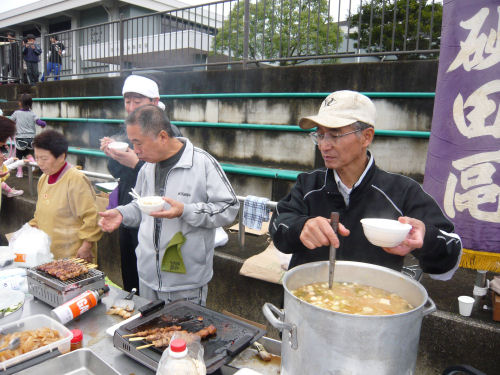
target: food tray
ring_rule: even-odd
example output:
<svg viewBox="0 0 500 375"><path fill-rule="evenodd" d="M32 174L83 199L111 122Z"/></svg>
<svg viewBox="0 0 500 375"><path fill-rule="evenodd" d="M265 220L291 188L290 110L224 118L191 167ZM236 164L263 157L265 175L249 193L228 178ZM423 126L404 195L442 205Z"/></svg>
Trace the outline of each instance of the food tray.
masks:
<svg viewBox="0 0 500 375"><path fill-rule="evenodd" d="M85 348L83 349L79 349L44 362L17 373L19 375L46 374L69 375L119 375L119 373L97 355L90 349Z"/></svg>
<svg viewBox="0 0 500 375"><path fill-rule="evenodd" d="M70 330L55 320L45 315L39 314L20 319L19 321L0 326L0 334L6 334L21 331L38 329L43 328L50 328L58 331L62 338L59 340L24 354L15 357L0 363L0 373L9 367L17 364L44 353L58 349L62 354L69 352L70 348L70 342L73 336Z"/></svg>

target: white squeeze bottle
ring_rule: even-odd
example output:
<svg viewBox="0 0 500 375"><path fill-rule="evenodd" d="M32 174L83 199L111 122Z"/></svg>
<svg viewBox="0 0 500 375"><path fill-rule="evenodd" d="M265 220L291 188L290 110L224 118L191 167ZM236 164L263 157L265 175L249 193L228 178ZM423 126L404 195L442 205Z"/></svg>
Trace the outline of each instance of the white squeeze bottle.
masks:
<svg viewBox="0 0 500 375"><path fill-rule="evenodd" d="M176 374L181 375L204 375L205 373L201 368L205 366L199 366L196 359L192 358L188 353L186 342L182 339L176 339L171 341L169 346L162 356L157 370L156 375L171 375Z"/></svg>

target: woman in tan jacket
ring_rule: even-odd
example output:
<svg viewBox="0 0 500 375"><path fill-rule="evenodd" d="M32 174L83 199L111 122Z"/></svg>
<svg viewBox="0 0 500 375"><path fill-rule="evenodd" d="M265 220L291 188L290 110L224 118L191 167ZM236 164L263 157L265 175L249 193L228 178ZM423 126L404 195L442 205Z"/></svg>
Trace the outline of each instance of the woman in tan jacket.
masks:
<svg viewBox="0 0 500 375"><path fill-rule="evenodd" d="M68 143L64 135L53 130L46 130L35 137L33 144L35 159L43 174L38 183L38 197L34 217L29 223L47 233L51 239L51 251L56 259L76 256L92 263L96 256L97 242L101 237L102 233L98 225L98 218L95 193L90 182L84 174L66 161L68 149Z"/></svg>

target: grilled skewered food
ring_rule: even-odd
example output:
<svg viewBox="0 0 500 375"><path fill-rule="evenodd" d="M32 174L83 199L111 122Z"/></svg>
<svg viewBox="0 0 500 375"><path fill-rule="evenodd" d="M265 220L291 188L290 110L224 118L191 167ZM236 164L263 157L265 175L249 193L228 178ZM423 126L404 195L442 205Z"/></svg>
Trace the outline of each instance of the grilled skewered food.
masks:
<svg viewBox="0 0 500 375"><path fill-rule="evenodd" d="M170 341L172 337L175 333L179 333L183 334L185 340L189 345L190 338L193 340L198 337L201 339L204 339L215 334L216 332L216 326L210 325L198 331L193 333L183 330L179 326L175 326L160 328L156 328L135 333L138 334L142 334L142 337L134 337L129 340L132 341L144 340L150 342L151 344L140 346L142 347L137 347L138 350L152 346L159 348L164 348L169 346ZM175 327L179 329L167 331L164 329L172 328Z"/></svg>
<svg viewBox="0 0 500 375"><path fill-rule="evenodd" d="M50 262L37 267L38 270L45 272L63 281L76 277L83 275L89 272L87 267L85 265L66 259L61 259Z"/></svg>
<svg viewBox="0 0 500 375"><path fill-rule="evenodd" d="M125 337L146 336L164 332L175 331L179 331L183 329L181 328L183 327L174 325L172 326L158 328L154 328L142 331L137 332L133 334L127 335L122 336Z"/></svg>

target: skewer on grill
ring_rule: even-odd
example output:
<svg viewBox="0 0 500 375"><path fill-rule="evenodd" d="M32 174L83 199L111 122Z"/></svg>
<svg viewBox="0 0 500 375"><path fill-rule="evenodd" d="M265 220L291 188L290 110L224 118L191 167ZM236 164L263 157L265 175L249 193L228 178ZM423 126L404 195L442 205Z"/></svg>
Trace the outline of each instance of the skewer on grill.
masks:
<svg viewBox="0 0 500 375"><path fill-rule="evenodd" d="M148 330L141 331L131 334L124 335L121 337L129 337L142 336L146 336L160 332L180 331L183 328L180 326L174 325L172 326L164 327L148 329Z"/></svg>
<svg viewBox="0 0 500 375"><path fill-rule="evenodd" d="M158 347L159 348L168 346L172 337L175 333L175 331L170 331L168 332L159 332L143 337L134 337L129 339L129 341L138 341L142 340L151 341L151 344L149 344L137 347L136 349L140 350L152 346ZM184 333L187 337L186 336L187 342L197 336L201 339L204 339L215 334L216 332L216 326L210 325L196 332L192 333L185 331L180 331L180 333Z"/></svg>
<svg viewBox="0 0 500 375"><path fill-rule="evenodd" d="M138 350L141 350L152 346L155 344L148 344L144 345L141 346L135 348Z"/></svg>

